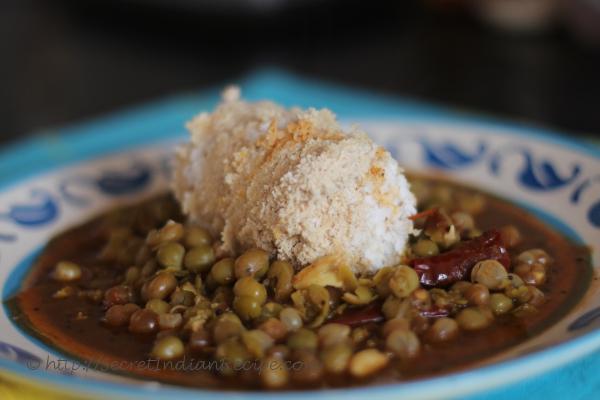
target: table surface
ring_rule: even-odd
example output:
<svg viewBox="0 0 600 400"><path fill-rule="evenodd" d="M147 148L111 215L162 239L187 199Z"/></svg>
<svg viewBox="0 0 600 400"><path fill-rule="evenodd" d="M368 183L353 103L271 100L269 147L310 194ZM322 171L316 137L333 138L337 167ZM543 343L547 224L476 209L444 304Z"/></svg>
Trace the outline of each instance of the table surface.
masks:
<svg viewBox="0 0 600 400"><path fill-rule="evenodd" d="M558 29L546 34L520 36L498 32L461 13L426 13L416 1L388 2L373 0L366 4L357 0L318 2L318 7L299 7L274 15L219 14L145 7L131 8L126 1L64 0L4 0L0 6L0 42L2 89L0 93L0 146L33 132L105 114L124 107L183 91L192 91L239 80L249 71L264 66L278 66L306 75L389 94L405 96L553 127L575 135L600 133L600 50L577 42L564 30Z"/></svg>

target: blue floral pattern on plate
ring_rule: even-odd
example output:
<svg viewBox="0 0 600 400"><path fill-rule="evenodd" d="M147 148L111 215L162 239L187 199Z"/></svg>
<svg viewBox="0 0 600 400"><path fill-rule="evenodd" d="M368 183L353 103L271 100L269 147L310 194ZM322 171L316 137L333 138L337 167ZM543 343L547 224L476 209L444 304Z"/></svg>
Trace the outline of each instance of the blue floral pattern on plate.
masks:
<svg viewBox="0 0 600 400"><path fill-rule="evenodd" d="M508 153L519 154L523 157L525 164L517 177L523 186L532 190L536 190L545 191L558 189L571 183L578 177L581 171L581 166L577 164L571 165L571 171L567 177L560 176L554 163L545 159L538 160L534 158L532 151L524 147L503 149L497 152L492 158L490 162L490 169L493 174L497 176L501 173L501 166Z"/></svg>
<svg viewBox="0 0 600 400"><path fill-rule="evenodd" d="M462 168L466 168L479 161L484 157L487 147L483 141L478 141L477 149L473 152L469 152L463 149L460 144L452 141L446 140L439 142L434 142L425 138L420 138L419 142L423 148L423 152L425 156L425 162L430 166L434 168L444 169L448 170Z"/></svg>
<svg viewBox="0 0 600 400"><path fill-rule="evenodd" d="M0 342L0 357L5 359L15 361L21 364L23 364L31 368L31 366L39 364L41 360L39 357L21 348L11 344L1 341Z"/></svg>
<svg viewBox="0 0 600 400"><path fill-rule="evenodd" d="M81 188L87 188L91 187L103 194L111 196L117 196L134 193L143 190L152 181L152 169L145 163L138 161L134 161L131 165L124 169L120 170L113 169L101 171L98 176L78 175L72 176L65 179L61 182L58 189L64 199L73 204L83 206L89 203L91 195L85 195L77 194L72 190L76 187Z"/></svg>
<svg viewBox="0 0 600 400"><path fill-rule="evenodd" d="M47 191L40 189L32 189L30 195L30 201L23 203L12 204L8 211L0 212L0 220L7 220L22 226L35 227L49 223L56 219L59 212L59 207L57 201Z"/></svg>
<svg viewBox="0 0 600 400"><path fill-rule="evenodd" d="M568 326L568 331L573 331L581 329L587 327L595 321L597 321L600 317L600 306L587 312L582 315L574 321Z"/></svg>
<svg viewBox="0 0 600 400"><path fill-rule="evenodd" d="M570 199L572 204L578 204L583 195L588 191L592 185L600 183L600 175L586 179L576 187L571 195ZM589 208L587 215L588 219L592 225L600 229L600 198Z"/></svg>

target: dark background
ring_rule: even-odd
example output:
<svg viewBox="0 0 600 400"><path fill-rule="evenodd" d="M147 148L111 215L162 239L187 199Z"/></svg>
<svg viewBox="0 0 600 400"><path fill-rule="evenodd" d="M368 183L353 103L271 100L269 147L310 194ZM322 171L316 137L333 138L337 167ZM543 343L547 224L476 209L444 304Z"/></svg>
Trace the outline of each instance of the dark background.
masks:
<svg viewBox="0 0 600 400"><path fill-rule="evenodd" d="M432 9L417 1L310 1L302 5L264 12L249 8L245 9L176 6L131 5L135 2L76 0L68 1L2 0L0 7L0 146L42 129L97 116L169 94L232 82L253 69L264 66L283 67L294 72L389 94L405 96L553 127L577 136L600 134L600 52L595 44L580 40L564 27L556 26L542 32L521 34L494 29L460 8Z"/></svg>

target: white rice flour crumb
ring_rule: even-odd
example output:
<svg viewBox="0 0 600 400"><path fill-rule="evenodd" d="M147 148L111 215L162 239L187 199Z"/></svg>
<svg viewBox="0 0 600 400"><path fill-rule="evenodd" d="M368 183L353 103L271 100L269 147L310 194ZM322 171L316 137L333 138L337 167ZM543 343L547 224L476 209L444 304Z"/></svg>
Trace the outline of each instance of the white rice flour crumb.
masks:
<svg viewBox="0 0 600 400"><path fill-rule="evenodd" d="M252 247L258 247L291 261L298 269L323 256L333 254L343 256L356 273L371 272L385 266L397 264L400 260L413 225L409 217L416 212L416 202L401 168L387 151L373 143L367 135L355 129L344 133L332 113L326 109L286 109L271 102L246 102L240 99L240 89L231 86L223 92L223 101L213 113L202 113L189 122L190 141L177 149L173 190L182 207L184 213L222 239L222 252L233 253Z"/></svg>

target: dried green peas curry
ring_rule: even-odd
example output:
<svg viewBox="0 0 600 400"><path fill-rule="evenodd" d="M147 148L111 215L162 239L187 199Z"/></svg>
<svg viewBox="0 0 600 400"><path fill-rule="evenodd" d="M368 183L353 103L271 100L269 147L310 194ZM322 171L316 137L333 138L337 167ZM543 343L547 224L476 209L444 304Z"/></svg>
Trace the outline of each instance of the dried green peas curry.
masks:
<svg viewBox="0 0 600 400"><path fill-rule="evenodd" d="M383 268L371 276L356 276L334 257L324 257L298 273L287 261L274 259L258 248L227 257L215 253L215 240L203 228L186 224L175 201L166 194L132 206L111 211L55 237L37 259L19 295L9 301L16 321L35 335L73 357L107 364L125 360L123 370L114 372L188 386L230 389L298 389L398 382L462 369L531 337L561 317L577 301L589 283L591 276L589 251L575 245L525 211L499 198L439 178L410 176L412 188L419 201L419 212L414 218L420 233L412 238L403 265Z"/></svg>

